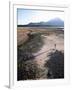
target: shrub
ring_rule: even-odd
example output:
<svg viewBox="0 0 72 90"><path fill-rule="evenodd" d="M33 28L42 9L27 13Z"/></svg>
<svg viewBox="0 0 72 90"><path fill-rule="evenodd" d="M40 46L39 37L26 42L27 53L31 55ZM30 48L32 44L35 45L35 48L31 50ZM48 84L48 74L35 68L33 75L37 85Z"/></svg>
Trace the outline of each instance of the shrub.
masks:
<svg viewBox="0 0 72 90"><path fill-rule="evenodd" d="M45 67L47 67L49 71L48 72L47 77L50 78L64 78L64 53L63 53L60 51L56 50L55 52L50 53L50 56L49 54L50 59L48 60L47 61L45 65Z"/></svg>
<svg viewBox="0 0 72 90"><path fill-rule="evenodd" d="M18 73L17 74L18 78L16 79L21 80L34 79L36 79L36 73L37 67L36 63L34 63L31 59L30 61L26 61L20 62L18 64Z"/></svg>
<svg viewBox="0 0 72 90"><path fill-rule="evenodd" d="M41 35L42 34L37 33L33 33L35 34L29 35L29 40L26 42L18 46L17 51L17 79L20 80L34 79L36 79L37 75L37 72L40 70L38 69L36 63L32 60L36 57L33 56L33 53L38 51L41 47L43 45L43 41Z"/></svg>

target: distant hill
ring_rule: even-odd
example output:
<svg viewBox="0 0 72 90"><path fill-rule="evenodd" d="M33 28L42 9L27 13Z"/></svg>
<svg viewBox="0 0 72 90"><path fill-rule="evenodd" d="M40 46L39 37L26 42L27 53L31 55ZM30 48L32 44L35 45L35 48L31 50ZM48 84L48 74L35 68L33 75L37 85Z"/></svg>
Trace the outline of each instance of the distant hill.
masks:
<svg viewBox="0 0 72 90"><path fill-rule="evenodd" d="M64 27L64 21L60 20L62 19L56 18L51 20L45 23L52 26L63 27Z"/></svg>
<svg viewBox="0 0 72 90"><path fill-rule="evenodd" d="M35 23L32 22L26 25L18 25L19 28L20 26L27 27L64 27L64 21L62 21L62 20L58 18L53 18L55 19L52 19L46 22L42 22L44 21Z"/></svg>

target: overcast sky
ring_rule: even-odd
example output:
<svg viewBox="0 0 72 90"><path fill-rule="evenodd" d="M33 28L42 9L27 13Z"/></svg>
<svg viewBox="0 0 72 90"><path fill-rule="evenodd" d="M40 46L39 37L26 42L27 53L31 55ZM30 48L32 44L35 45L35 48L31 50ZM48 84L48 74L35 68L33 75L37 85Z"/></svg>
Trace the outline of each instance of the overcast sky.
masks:
<svg viewBox="0 0 72 90"><path fill-rule="evenodd" d="M20 9L18 7L17 12L17 24L19 25L23 25L27 24L31 22L38 22L45 21L45 22L55 18L61 18L59 19L64 20L64 12L54 11L48 11L34 10Z"/></svg>

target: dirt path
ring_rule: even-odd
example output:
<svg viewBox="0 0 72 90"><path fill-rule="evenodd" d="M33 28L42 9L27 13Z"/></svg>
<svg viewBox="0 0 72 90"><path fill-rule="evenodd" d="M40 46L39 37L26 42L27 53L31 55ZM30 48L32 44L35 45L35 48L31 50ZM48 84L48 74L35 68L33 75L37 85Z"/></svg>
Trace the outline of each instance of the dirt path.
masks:
<svg viewBox="0 0 72 90"><path fill-rule="evenodd" d="M36 53L33 54L36 56L34 60L37 63L37 66L39 68L40 71L38 75L38 77L37 77L38 79L46 79L46 78L49 78L47 77L47 73L48 73L48 68L44 67L45 64L47 59L48 60L49 58L47 57L49 53L50 54L50 52L52 52L55 51L57 49L57 50L64 50L64 47L63 46L64 46L64 41L63 40L65 39L59 37L59 36L56 36L56 35L45 36L45 35L42 35L44 43L43 47L41 48L41 50ZM55 48L57 48L55 49ZM55 46L56 45L56 46Z"/></svg>
<svg viewBox="0 0 72 90"><path fill-rule="evenodd" d="M55 50L55 48L59 50L63 50L63 39L59 38L57 37L59 36L53 35L48 36L42 35L43 38L44 36L43 42L44 40L44 44L40 51L39 51L33 55L37 55L39 56L36 56L35 60L37 64L38 64L40 68L44 66L45 61L49 58L47 56L54 48ZM40 53L44 52L43 54L40 54ZM56 43L56 47L55 45ZM38 55L39 53L40 55ZM45 52L45 51L46 51L47 52Z"/></svg>

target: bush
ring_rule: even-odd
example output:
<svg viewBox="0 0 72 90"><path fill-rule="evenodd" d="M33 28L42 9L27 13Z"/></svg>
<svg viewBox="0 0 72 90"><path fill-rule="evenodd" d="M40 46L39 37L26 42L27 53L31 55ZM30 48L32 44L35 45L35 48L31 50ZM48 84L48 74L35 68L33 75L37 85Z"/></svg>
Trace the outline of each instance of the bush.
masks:
<svg viewBox="0 0 72 90"><path fill-rule="evenodd" d="M31 60L29 61L19 62L18 65L18 73L17 74L18 78L16 79L21 80L34 79L36 79L36 73L37 67L36 63L35 63Z"/></svg>
<svg viewBox="0 0 72 90"><path fill-rule="evenodd" d="M41 34L37 33L30 35L29 40L25 43L17 47L19 48L25 52L28 52L33 53L38 51L43 45L43 40L41 36Z"/></svg>
<svg viewBox="0 0 72 90"><path fill-rule="evenodd" d="M55 52L50 53L49 57L50 57L49 61L48 59L45 65L45 67L49 68L48 69L48 72L47 77L50 78L64 78L64 53L63 53L60 51L56 50Z"/></svg>
<svg viewBox="0 0 72 90"><path fill-rule="evenodd" d="M40 71L39 70L36 64L33 60L35 57L34 58L33 53L38 51L41 47L43 45L43 41L41 35L42 34L36 33L34 34L28 36L30 36L28 41L23 44L18 46L17 51L17 80L22 80L33 79L37 79L35 78L39 76L36 74Z"/></svg>
<svg viewBox="0 0 72 90"><path fill-rule="evenodd" d="M28 60L30 61L23 61L18 63L17 72L17 78L18 82L20 80L36 80L42 78L46 78L46 69L44 68L39 68L37 64L32 60Z"/></svg>

